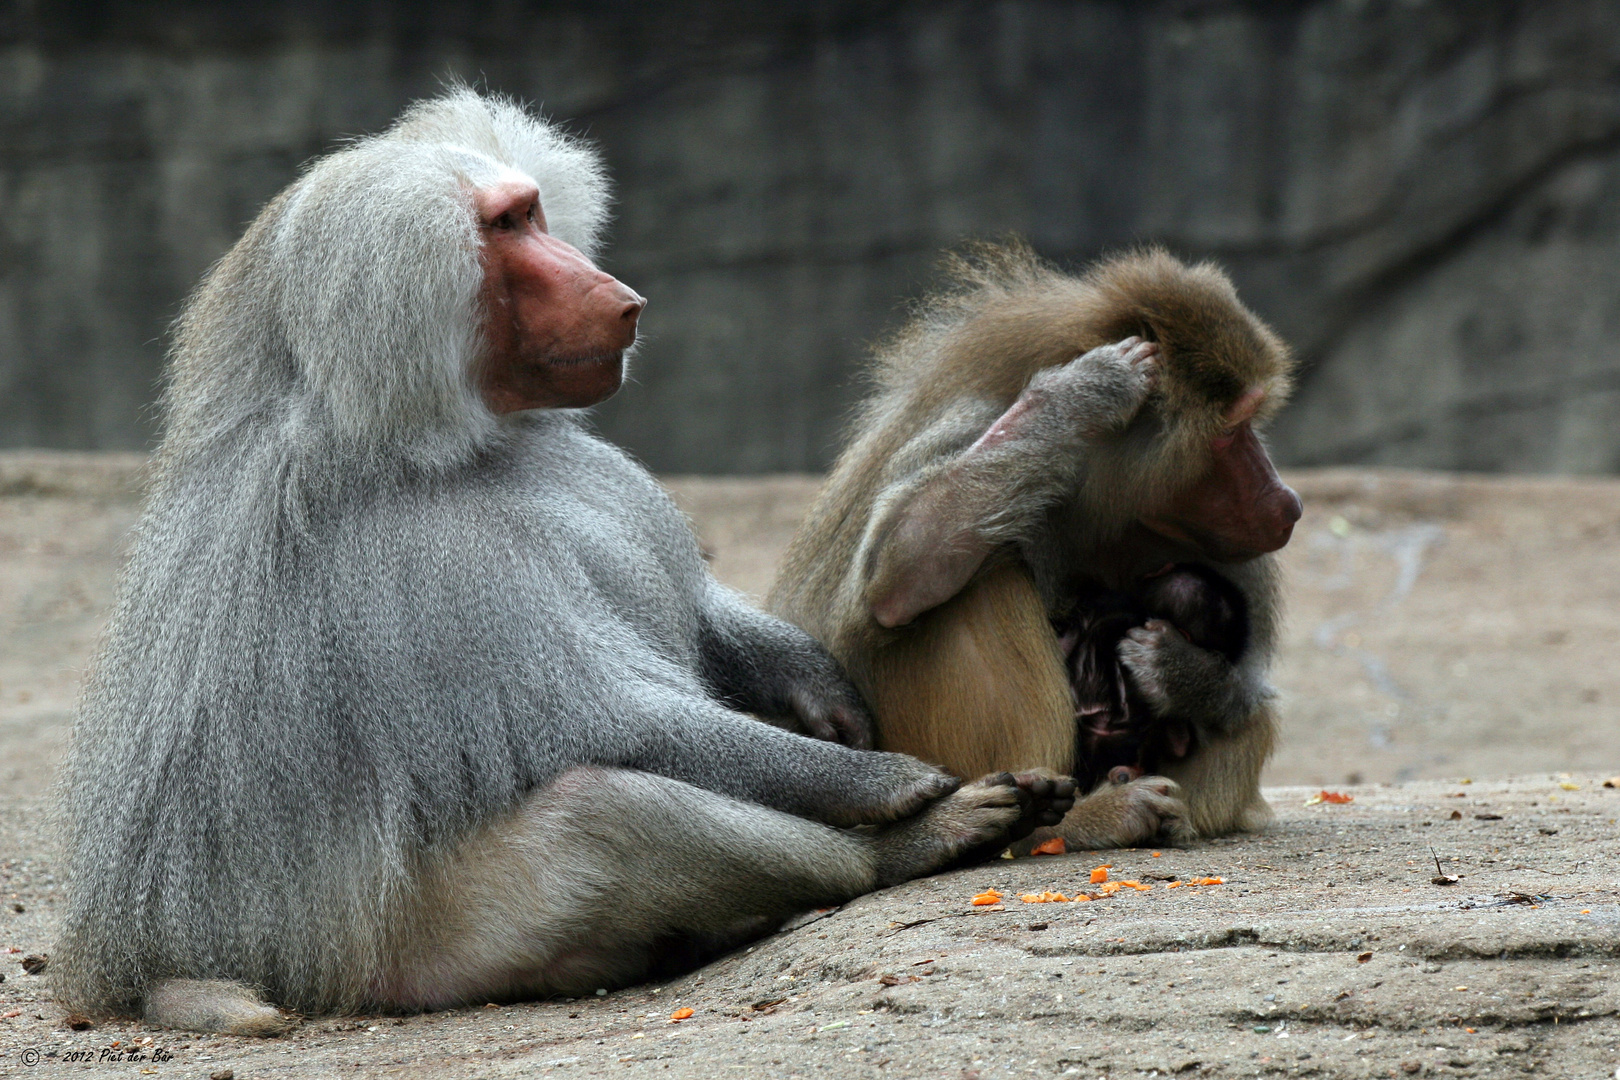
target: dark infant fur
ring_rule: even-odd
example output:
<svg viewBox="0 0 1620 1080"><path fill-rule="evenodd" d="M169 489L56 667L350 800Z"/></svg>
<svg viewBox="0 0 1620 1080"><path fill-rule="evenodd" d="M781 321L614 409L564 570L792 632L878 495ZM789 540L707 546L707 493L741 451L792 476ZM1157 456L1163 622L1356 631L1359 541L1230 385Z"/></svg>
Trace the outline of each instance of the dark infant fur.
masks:
<svg viewBox="0 0 1620 1080"><path fill-rule="evenodd" d="M1121 766L1131 771L1124 779L1159 771L1160 763L1185 757L1193 747L1193 728L1182 718L1154 715L1152 707L1135 688L1119 659L1118 646L1129 631L1153 620L1166 621L1194 645L1223 655L1229 662L1237 663L1248 641L1248 608L1240 589L1208 567L1186 562L1144 579L1130 594L1096 586L1080 592L1071 611L1053 623L1063 650L1076 705L1076 743L1075 774L1079 790L1088 790Z"/></svg>

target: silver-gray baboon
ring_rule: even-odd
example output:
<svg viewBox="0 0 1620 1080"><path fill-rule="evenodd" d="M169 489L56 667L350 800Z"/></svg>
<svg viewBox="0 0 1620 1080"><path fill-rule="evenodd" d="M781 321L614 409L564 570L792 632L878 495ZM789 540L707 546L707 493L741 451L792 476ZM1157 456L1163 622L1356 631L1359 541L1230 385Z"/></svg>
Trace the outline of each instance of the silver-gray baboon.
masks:
<svg viewBox="0 0 1620 1080"><path fill-rule="evenodd" d="M156 475L113 620L87 686L63 785L71 893L54 970L69 1007L205 1031L272 1034L287 1024L277 1005L304 1012L420 1008L624 985L663 961L726 946L792 913L926 873L1062 817L1073 785L1029 776L960 782L907 756L870 751L866 709L828 655L803 632L751 608L709 576L686 521L647 472L589 432L577 412L616 391L644 301L591 262L608 197L595 154L510 103L461 89L411 109L392 129L323 158L270 204L192 296L177 326Z"/></svg>
<svg viewBox="0 0 1620 1080"><path fill-rule="evenodd" d="M1228 279L1212 265L1187 266L1158 250L1106 260L1081 277L1064 276L1015 245L984 248L954 261L955 283L877 354L874 393L857 416L849 442L783 561L768 607L827 643L874 709L880 748L905 752L967 777L991 769L1044 767L1099 782L1114 764L1086 736L1097 687L1076 684L1074 618L1100 615L1093 598L1106 592L1138 607L1166 568L1197 566L1184 619L1203 605L1235 604L1216 643L1241 644L1230 656L1193 642L1166 619L1128 619L1109 649L1150 714L1128 729L1105 718L1102 733L1135 739L1158 775L1143 776L1137 763L1078 802L1058 831L1074 847L1127 846L1166 831L1174 838L1255 826L1270 817L1257 783L1275 736L1267 674L1274 648L1279 601L1272 553L1287 543L1301 504L1277 476L1254 430L1288 394L1290 362L1285 346L1238 299Z"/></svg>

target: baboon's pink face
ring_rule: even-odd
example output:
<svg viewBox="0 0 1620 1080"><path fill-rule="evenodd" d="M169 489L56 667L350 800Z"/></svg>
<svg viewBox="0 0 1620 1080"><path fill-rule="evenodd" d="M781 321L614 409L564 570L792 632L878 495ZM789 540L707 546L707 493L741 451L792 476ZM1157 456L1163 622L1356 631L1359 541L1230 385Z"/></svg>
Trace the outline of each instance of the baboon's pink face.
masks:
<svg viewBox="0 0 1620 1080"><path fill-rule="evenodd" d="M1209 442L1209 465L1203 475L1159 514L1141 519L1149 529L1193 547L1216 562L1241 562L1285 547L1303 510L1298 495L1281 480L1253 428L1253 417L1265 400L1264 390L1250 390L1225 411L1226 428Z"/></svg>
<svg viewBox="0 0 1620 1080"><path fill-rule="evenodd" d="M536 186L526 181L513 180L475 191L474 198L482 242L484 337L486 352L477 378L487 406L498 414L538 408L579 408L597 404L614 394L622 383L624 353L635 341L637 322L646 300L597 267L583 253L548 233Z"/></svg>

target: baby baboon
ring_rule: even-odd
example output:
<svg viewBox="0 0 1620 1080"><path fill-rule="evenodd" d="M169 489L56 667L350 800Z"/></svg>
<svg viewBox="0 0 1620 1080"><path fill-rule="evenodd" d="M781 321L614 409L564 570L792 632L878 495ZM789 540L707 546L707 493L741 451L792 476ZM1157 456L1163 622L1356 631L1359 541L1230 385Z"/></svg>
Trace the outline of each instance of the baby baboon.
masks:
<svg viewBox="0 0 1620 1080"><path fill-rule="evenodd" d="M617 390L644 301L590 259L608 200L596 155L510 103L461 89L415 107L391 129L319 160L265 209L185 306L171 358L164 442L115 613L85 692L64 779L70 894L53 971L69 1008L203 1031L269 1035L287 1026L281 1011L400 1010L595 990L636 981L665 960L721 950L808 907L832 904L990 850L1071 806L1071 782L1001 774L967 785L903 754L869 752L866 709L829 656L802 631L753 609L710 577L685 520L650 474L590 432L578 412Z"/></svg>
<svg viewBox="0 0 1620 1080"><path fill-rule="evenodd" d="M1128 610L1145 601L1138 585L1166 564L1210 566L1240 596L1247 629L1236 655L1199 646L1163 621L1114 616L1119 662L1165 736L1187 728L1186 756L1161 755L1159 775L1100 787L1077 805L1059 830L1073 846L1129 845L1159 835L1215 834L1256 825L1270 817L1257 783L1275 734L1267 678L1278 616L1273 552L1285 545L1301 509L1296 495L1279 480L1255 430L1287 397L1290 363L1284 344L1240 302L1227 278L1212 265L1189 266L1156 249L1107 260L1077 278L1056 272L1023 247L984 247L953 263L955 282L877 353L875 390L857 416L848 444L788 552L769 601L771 608L826 642L874 708L879 746L914 754L963 776L1006 767L1076 768L1076 704L1055 626L1095 589L1123 595Z"/></svg>
<svg viewBox="0 0 1620 1080"><path fill-rule="evenodd" d="M1074 772L1078 787L1091 791L1105 776L1116 783L1127 783L1186 757L1193 748L1193 730L1184 719L1158 717L1133 684L1119 656L1119 647L1130 632L1140 627L1162 633L1175 631L1197 648L1213 651L1236 664L1246 644L1248 632L1246 604L1240 591L1207 566L1191 563L1164 568L1141 582L1133 593L1116 592L1099 586L1081 587L1071 610L1053 622L1075 700L1077 735Z"/></svg>

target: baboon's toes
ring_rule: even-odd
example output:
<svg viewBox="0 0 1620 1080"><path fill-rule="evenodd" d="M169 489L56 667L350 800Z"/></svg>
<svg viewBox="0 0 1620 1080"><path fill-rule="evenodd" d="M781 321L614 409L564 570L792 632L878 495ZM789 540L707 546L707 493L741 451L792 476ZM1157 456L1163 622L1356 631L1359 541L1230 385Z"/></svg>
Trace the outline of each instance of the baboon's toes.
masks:
<svg viewBox="0 0 1620 1080"><path fill-rule="evenodd" d="M1053 826L1061 822L1074 805L1076 792L1076 782L1070 777L1057 776L1041 772L1026 772L1015 775L1014 780L1020 790L1027 794L1030 804L1024 816L1032 822L1029 832L1036 827Z"/></svg>

